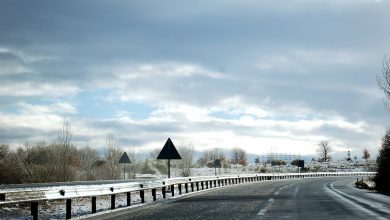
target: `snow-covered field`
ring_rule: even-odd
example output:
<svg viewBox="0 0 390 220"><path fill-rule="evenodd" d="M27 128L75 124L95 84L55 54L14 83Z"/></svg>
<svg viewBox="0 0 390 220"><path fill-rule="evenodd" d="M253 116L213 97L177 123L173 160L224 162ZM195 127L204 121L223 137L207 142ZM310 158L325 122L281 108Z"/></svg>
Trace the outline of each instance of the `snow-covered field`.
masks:
<svg viewBox="0 0 390 220"><path fill-rule="evenodd" d="M215 174L220 175L235 175L265 172L269 173L274 172L280 172L284 173L291 172L298 172L297 167L289 165L279 166L272 166L265 164L253 164L246 167L238 166L234 166L227 168L216 169L212 168L196 168L192 169L192 176L214 176ZM363 162L339 161L325 163L313 162L306 164L305 167L311 172L325 172L329 171L334 172L368 171L374 164L368 165ZM65 200L53 200L55 201L39 202L39 219L65 219ZM0 205L0 219L31 219L30 208L30 204L26 204ZM76 199L72 199L72 217L85 215L91 213L91 198L80 198ZM110 196L97 196L96 206L97 212L110 210L111 205ZM126 206L126 193L116 194L116 207L118 208ZM142 203L138 192L131 192L131 204L134 205ZM153 198L150 190L145 190L145 202L151 202ZM171 177L178 177L180 172L176 169L172 169ZM157 192L157 200L162 198L161 188ZM156 178L167 178L157 174ZM175 195L178 195L178 189L175 187ZM171 193L166 193L167 197L171 197ZM182 186L182 191L184 192L184 186Z"/></svg>

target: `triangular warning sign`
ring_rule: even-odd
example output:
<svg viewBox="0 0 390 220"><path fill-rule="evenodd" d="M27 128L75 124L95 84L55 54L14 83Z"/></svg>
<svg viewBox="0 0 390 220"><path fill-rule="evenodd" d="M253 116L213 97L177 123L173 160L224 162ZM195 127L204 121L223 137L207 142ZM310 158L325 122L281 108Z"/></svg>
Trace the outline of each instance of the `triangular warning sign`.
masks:
<svg viewBox="0 0 390 220"><path fill-rule="evenodd" d="M126 152L124 152L119 161L119 163L131 163L131 162Z"/></svg>
<svg viewBox="0 0 390 220"><path fill-rule="evenodd" d="M169 137L165 144L163 148L159 154L157 158L158 159L181 159L181 157L175 147L170 138Z"/></svg>

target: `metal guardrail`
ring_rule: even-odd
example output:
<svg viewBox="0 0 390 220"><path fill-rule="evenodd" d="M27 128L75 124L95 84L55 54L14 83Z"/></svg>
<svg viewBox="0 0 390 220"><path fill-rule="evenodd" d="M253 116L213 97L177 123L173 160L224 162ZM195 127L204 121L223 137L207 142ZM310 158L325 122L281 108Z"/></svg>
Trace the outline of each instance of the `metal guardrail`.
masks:
<svg viewBox="0 0 390 220"><path fill-rule="evenodd" d="M139 192L141 203L145 203L145 190L151 191L154 202L156 199L157 189L161 189L162 198L166 198L166 193L169 192L174 196L175 186L179 189L179 194L182 194L182 186L184 185L185 189L185 193L197 191L211 188L244 183L268 180L302 178L334 177L357 176L373 176L377 172L321 172L317 173L266 173L218 176L201 176L188 178L176 178L157 180L145 180L137 182L116 183L93 185L80 185L44 187L18 188L0 189L0 205L4 204L27 203L31 203L31 214L34 219L38 219L38 204L40 201L59 200L66 200L66 218L71 219L71 207L72 199L84 197L91 197L91 213L96 213L96 196L111 195L111 209L115 209L115 194L127 193L127 206L131 205L130 197L132 192Z"/></svg>

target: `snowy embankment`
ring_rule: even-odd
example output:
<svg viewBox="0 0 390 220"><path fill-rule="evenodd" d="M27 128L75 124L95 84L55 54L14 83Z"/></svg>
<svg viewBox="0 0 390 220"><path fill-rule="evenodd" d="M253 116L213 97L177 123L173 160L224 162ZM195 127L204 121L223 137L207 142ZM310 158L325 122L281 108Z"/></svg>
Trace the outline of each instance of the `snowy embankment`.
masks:
<svg viewBox="0 0 390 220"><path fill-rule="evenodd" d="M251 165L246 167L236 167L216 169L212 168L196 168L192 169L193 177L187 177L195 179L201 176L214 176L216 172L217 176L231 175L240 175L252 173L257 173L263 167L262 171L271 172L279 172L281 173L294 172L298 169L292 165L270 167L266 165ZM39 202L39 219L64 219L65 217L66 202L63 200L52 200ZM314 168L320 172L333 171L339 172L343 171L356 172L362 171L366 168L361 164L348 162L334 163L320 163L314 162L306 165L310 170ZM30 203L23 203L19 204L0 205L0 219L31 219L30 207ZM91 197L72 198L72 217L86 215L91 213ZM111 201L110 195L101 195L96 197L96 211L99 212L111 210ZM125 191L116 193L115 208L126 207L127 203L127 196ZM45 190L58 191L63 190L67 191L65 186L47 186L45 187L37 187L30 189L36 191ZM141 204L141 201L139 191L131 192L131 205ZM153 201L151 190L145 190L145 202L147 203ZM92 190L102 185L84 185L78 186L78 189ZM161 188L157 188L156 196L157 200L162 198ZM160 176L151 181L161 181L166 177ZM179 170L173 169L173 176L178 176ZM145 183L145 182L135 180L132 184L136 184ZM178 194L179 189L175 186L175 194ZM8 190L3 187L0 191L5 192ZM167 193L166 196L170 197L172 193ZM185 191L184 187L182 184L182 191ZM127 185L130 183L123 183L122 184Z"/></svg>
<svg viewBox="0 0 390 220"><path fill-rule="evenodd" d="M39 202L38 209L40 219L64 219L66 211L66 200L63 199L59 200L48 200ZM19 203L17 204L0 205L0 219L31 219L30 203ZM82 216L91 213L91 197L80 197L72 199L72 217ZM42 187L27 189L29 188L22 188L23 190L44 191L54 191L66 190L75 187L80 191L80 189L92 189L101 187L101 185L91 185L87 186L85 185L79 186L75 185L73 186ZM111 209L111 199L110 195L101 195L96 197L96 211L99 212ZM116 194L115 202L116 208L126 207L127 203L127 196L125 192L120 192ZM131 192L131 205L140 204L141 202L139 191ZM145 202L149 202L153 201L151 190L145 190ZM161 189L157 189L157 193L156 195L157 199L162 199ZM2 192L6 193L15 189L3 189ZM169 197L170 193L165 196ZM117 188L119 184L115 184Z"/></svg>

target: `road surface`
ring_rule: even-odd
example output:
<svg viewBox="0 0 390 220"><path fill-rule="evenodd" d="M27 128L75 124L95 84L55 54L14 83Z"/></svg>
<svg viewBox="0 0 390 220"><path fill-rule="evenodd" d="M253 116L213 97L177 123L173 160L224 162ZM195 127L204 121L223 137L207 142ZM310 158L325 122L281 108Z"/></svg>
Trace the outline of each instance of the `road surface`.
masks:
<svg viewBox="0 0 390 220"><path fill-rule="evenodd" d="M100 217L106 219L217 219L355 219L390 219L390 197L365 190L357 189L353 186L355 178L339 178L320 178L267 181L224 187L202 192L170 199L138 207L134 207L114 212Z"/></svg>

